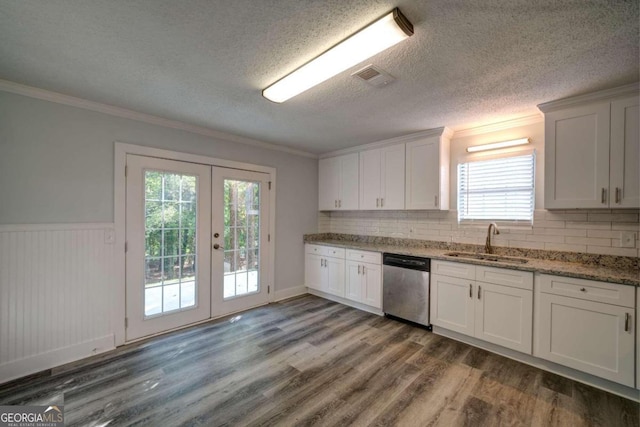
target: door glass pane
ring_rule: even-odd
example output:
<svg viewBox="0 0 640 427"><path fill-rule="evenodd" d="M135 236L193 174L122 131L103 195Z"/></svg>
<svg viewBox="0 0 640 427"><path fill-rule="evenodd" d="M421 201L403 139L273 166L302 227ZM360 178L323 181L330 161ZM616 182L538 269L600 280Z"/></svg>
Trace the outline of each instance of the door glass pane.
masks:
<svg viewBox="0 0 640 427"><path fill-rule="evenodd" d="M145 316L152 316L195 307L196 303L196 224L197 176L146 170L145 178Z"/></svg>
<svg viewBox="0 0 640 427"><path fill-rule="evenodd" d="M260 233L260 182L224 179L224 188L224 295L225 299L259 292L259 277L260 255L259 249Z"/></svg>

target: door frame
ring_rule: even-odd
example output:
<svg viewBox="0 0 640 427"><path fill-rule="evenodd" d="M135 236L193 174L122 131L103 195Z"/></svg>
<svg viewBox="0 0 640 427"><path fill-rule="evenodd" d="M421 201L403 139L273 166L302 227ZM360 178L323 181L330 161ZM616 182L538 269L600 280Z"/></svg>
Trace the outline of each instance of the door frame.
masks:
<svg viewBox="0 0 640 427"><path fill-rule="evenodd" d="M114 242L116 250L115 257L115 264L117 281L114 291L112 305L113 309L112 316L114 324L113 328L115 339L115 347L137 340L126 341L125 327L126 311L126 259L125 255L126 227L126 156L130 154L206 165L266 173L270 175L269 208L269 232L270 238L268 242L270 255L267 266L267 281L266 285L271 287L271 291L268 296L268 302L275 302L275 287L274 282L275 274L276 208L276 168L222 159L205 156L130 144L115 141L114 146L114 218L115 238Z"/></svg>

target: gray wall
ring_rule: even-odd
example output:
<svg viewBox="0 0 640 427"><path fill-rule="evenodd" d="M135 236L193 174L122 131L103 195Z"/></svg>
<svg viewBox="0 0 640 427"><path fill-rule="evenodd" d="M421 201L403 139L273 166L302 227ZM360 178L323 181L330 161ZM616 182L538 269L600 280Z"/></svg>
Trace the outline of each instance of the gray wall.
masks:
<svg viewBox="0 0 640 427"><path fill-rule="evenodd" d="M303 234L317 231L317 160L276 151L211 138L190 133L8 93L0 92L0 224L113 222L114 141L147 146L273 167L277 169L276 234L276 290L304 285Z"/></svg>

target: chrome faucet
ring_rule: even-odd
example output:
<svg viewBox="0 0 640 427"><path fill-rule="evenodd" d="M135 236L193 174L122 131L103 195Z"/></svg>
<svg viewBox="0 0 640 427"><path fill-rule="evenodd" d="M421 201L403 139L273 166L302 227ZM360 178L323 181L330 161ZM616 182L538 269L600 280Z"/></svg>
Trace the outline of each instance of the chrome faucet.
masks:
<svg viewBox="0 0 640 427"><path fill-rule="evenodd" d="M501 234L495 222L493 222L489 224L488 228L486 241L485 248L485 253L489 254L493 254L493 249L491 244L492 226L493 228L493 234L497 235Z"/></svg>

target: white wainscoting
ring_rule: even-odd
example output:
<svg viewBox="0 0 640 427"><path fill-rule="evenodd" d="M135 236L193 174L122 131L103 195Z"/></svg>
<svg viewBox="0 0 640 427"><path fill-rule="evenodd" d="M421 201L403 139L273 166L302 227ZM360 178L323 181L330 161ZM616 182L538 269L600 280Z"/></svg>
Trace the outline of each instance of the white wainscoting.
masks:
<svg viewBox="0 0 640 427"><path fill-rule="evenodd" d="M117 280L115 266L114 226L110 223L92 224L0 225L0 383L76 360L115 348L113 319Z"/></svg>

